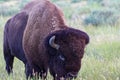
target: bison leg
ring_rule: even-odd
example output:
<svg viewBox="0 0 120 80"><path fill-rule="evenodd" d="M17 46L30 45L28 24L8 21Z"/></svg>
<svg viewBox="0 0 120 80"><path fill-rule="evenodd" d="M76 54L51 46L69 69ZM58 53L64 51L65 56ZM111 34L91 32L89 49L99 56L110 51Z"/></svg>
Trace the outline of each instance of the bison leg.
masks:
<svg viewBox="0 0 120 80"><path fill-rule="evenodd" d="M6 37L4 37L4 42L3 47L4 53L4 57L6 64L6 69L8 74L10 74L12 72L13 64L14 56L11 55L11 52L9 47L8 44Z"/></svg>
<svg viewBox="0 0 120 80"><path fill-rule="evenodd" d="M46 79L47 75L47 70L46 69L42 69L41 73L40 74L41 78L44 80Z"/></svg>
<svg viewBox="0 0 120 80"><path fill-rule="evenodd" d="M40 78L43 80L45 80L47 75L47 69L40 68L38 65L32 65L32 77L39 79Z"/></svg>
<svg viewBox="0 0 120 80"><path fill-rule="evenodd" d="M13 64L14 56L12 56L9 50L4 50L4 57L6 64L6 69L8 74L10 74L12 72Z"/></svg>
<svg viewBox="0 0 120 80"><path fill-rule="evenodd" d="M12 73L13 64L14 56L8 56L10 57L6 57L5 62L6 60L6 69L8 73L8 74Z"/></svg>
<svg viewBox="0 0 120 80"><path fill-rule="evenodd" d="M25 72L27 80L28 80L29 76L31 79L32 75L32 70L28 63L26 64L25 65Z"/></svg>

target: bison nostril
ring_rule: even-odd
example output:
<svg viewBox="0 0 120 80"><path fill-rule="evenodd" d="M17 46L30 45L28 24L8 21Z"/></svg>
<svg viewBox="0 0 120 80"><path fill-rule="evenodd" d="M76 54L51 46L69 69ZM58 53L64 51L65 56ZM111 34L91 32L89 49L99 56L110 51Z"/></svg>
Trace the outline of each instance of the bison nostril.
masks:
<svg viewBox="0 0 120 80"><path fill-rule="evenodd" d="M77 72L70 72L72 73L67 73L67 76L71 78L76 78L77 76Z"/></svg>

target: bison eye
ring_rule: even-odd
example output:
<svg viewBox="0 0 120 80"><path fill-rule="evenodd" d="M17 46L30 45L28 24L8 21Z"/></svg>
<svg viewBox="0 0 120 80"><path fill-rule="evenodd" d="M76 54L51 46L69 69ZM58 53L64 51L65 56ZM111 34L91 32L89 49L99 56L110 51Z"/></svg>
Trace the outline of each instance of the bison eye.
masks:
<svg viewBox="0 0 120 80"><path fill-rule="evenodd" d="M65 59L63 55L59 55L59 59L63 61L65 61Z"/></svg>

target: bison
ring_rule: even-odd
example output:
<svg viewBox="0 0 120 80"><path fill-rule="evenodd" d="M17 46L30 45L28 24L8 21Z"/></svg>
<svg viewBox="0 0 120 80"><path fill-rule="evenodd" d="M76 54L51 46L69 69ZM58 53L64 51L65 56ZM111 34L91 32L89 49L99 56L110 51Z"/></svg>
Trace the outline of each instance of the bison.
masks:
<svg viewBox="0 0 120 80"><path fill-rule="evenodd" d="M46 78L48 70L49 67L49 69L51 74L54 78L54 80L62 80L64 77L64 80L65 80L68 78L73 79L71 78L77 77L77 75L80 69L81 65L81 60L84 54L84 51L85 47L89 42L89 36L84 32L76 29L70 28L70 27L66 25L62 11L55 5L49 1L47 0L38 0L38 2L36 6L33 6L33 7L30 12L29 15L26 27L24 32L23 39L23 47L25 55L32 70L33 75L41 76L42 78Z"/></svg>

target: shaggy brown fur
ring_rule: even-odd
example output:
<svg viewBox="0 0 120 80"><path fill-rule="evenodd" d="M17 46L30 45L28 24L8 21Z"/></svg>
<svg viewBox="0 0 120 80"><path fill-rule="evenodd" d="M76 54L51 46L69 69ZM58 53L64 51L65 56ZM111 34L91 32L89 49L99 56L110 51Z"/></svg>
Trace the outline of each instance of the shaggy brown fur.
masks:
<svg viewBox="0 0 120 80"><path fill-rule="evenodd" d="M33 7L37 5L39 2L39 0L32 0L32 1L25 5L25 7L20 11L25 12L28 14L29 14Z"/></svg>
<svg viewBox="0 0 120 80"><path fill-rule="evenodd" d="M79 30L74 29L70 28L62 30L60 30L56 31L49 35L48 36L45 41L46 48L47 50L46 49L48 56L49 54L50 60L49 58L50 73L54 76L55 80L59 80L61 78L59 77L64 77L65 79L70 77L73 78L71 77L76 77L78 72L79 72L81 65L81 60L84 54L84 51L85 45L89 43L89 37L86 33ZM59 50L54 49L54 48L49 45L49 41L52 36L56 36L55 41L55 43L60 45L60 46ZM76 76L71 76L74 75ZM56 75L57 73L57 77Z"/></svg>
<svg viewBox="0 0 120 80"><path fill-rule="evenodd" d="M78 72L80 68L81 59L83 55L80 55L84 53L85 42L90 40L88 39L90 38L82 37L75 37L78 36L87 36L87 34L80 32L82 31L73 30L75 29L70 29L70 32L74 32L73 33L76 31L79 33L77 34L76 32L75 35L69 37L69 39L67 39L67 43L70 44L71 42L71 48L68 47L70 46L66 46L62 44L64 43L60 43L62 45L59 50L64 52L66 53L64 55L65 57L69 56L69 59L66 63L68 67L63 68L63 65L59 66L58 65L59 63L59 59L57 64L56 62L57 58L57 56L54 56L52 61L51 58L51 57L49 52L53 52L51 51L55 52L51 54L55 54L60 51L58 50L56 50L52 49L48 50L44 43L46 39L50 34L56 32L54 31L64 30L68 32L69 32L69 29L66 25L64 19L63 14L60 9L50 2L51 1L45 0L38 0L37 4L33 7L29 13L29 16L26 28L24 32L23 41L23 46L25 53L27 59L30 65L33 70L33 73L39 73L41 77L44 77L44 79L47 75L47 70L49 66L50 66L50 69L51 73L54 77L54 79L59 80L61 76L62 77L65 77L66 74L70 72L66 72L66 70L72 72L70 71L74 71ZM74 53L73 56L70 54L69 50L70 49L75 49L75 51L77 51L75 56L78 56L74 58ZM72 64L77 63L74 65L70 66L70 65L72 61ZM55 67L53 66L58 66L52 69L51 67ZM64 38L65 38L68 36L66 35ZM59 40L58 39L58 44L59 44ZM55 75L57 74L58 76ZM70 59L70 63L69 61ZM59 71L60 69L61 71ZM60 74L58 73L60 72ZM67 47L69 48L66 48ZM76 58L78 59L75 59ZM52 63L52 66L51 65Z"/></svg>

